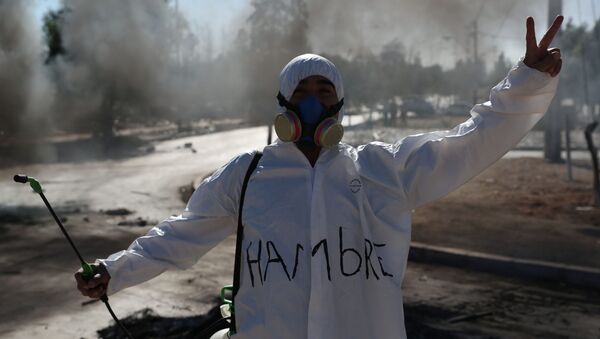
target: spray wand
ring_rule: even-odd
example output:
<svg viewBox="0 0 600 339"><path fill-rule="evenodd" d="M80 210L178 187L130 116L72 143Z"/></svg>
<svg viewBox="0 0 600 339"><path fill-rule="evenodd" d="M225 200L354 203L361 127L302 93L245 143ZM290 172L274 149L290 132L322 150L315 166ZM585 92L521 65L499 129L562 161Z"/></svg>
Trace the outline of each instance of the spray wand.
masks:
<svg viewBox="0 0 600 339"><path fill-rule="evenodd" d="M95 267L85 261L76 247L63 225L46 198L39 182L34 178L23 175L14 175L14 182L25 183L29 183L34 192L39 194L42 199L66 238L80 261L81 266L83 270L82 276L85 281L92 279L97 272ZM126 336L128 339L133 339L133 337L115 315L108 301L108 295L104 294L99 298L105 305L114 320L118 325Z"/></svg>

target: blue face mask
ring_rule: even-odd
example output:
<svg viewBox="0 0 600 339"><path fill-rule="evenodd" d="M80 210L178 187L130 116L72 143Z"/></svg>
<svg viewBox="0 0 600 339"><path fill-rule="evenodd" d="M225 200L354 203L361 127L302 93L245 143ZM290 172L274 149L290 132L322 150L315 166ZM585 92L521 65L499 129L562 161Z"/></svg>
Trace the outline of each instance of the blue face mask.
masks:
<svg viewBox="0 0 600 339"><path fill-rule="evenodd" d="M277 98L281 107L285 107L287 111L276 116L274 124L276 133L281 140L289 142L295 142L304 146L313 148L319 146L330 147L336 144L341 140L343 133L343 128L335 116L339 112L343 105L343 99L334 105L328 108L323 105L316 96L310 95L302 99L300 103L296 105L289 103L281 93L278 93Z"/></svg>
<svg viewBox="0 0 600 339"><path fill-rule="evenodd" d="M328 113L325 107L320 102L316 96L311 95L304 98L298 105L299 113L298 111L299 118L303 126L303 132L300 141L309 142L314 143L314 132L317 125L323 120L328 117Z"/></svg>

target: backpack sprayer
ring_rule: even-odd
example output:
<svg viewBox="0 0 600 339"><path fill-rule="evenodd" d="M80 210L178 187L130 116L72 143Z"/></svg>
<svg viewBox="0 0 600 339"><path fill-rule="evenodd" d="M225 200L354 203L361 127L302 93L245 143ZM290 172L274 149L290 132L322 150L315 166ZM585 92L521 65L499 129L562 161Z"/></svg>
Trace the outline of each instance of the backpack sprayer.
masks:
<svg viewBox="0 0 600 339"><path fill-rule="evenodd" d="M25 183L29 183L34 192L39 194L42 199L66 238L75 252L79 260L83 270L82 277L86 282L93 278L97 271L95 267L84 260L58 217L43 193L42 187L36 179L23 175L14 175L14 182ZM100 298L107 308L111 316L121 329L128 339L133 339L133 337L115 315L108 301L108 297L105 293Z"/></svg>

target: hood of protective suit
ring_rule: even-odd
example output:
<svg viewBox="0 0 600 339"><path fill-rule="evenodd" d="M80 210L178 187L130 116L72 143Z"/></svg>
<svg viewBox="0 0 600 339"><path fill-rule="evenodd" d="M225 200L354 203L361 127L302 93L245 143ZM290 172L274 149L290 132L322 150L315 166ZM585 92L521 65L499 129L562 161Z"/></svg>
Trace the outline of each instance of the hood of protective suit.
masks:
<svg viewBox="0 0 600 339"><path fill-rule="evenodd" d="M310 76L319 75L325 77L333 83L339 100L344 99L344 90L341 76L336 67L331 61L321 56L314 54L303 54L292 59L283 69L280 74L280 83L279 90L282 95L289 101L296 88L300 81ZM338 115L338 121L341 123L344 113L343 106ZM278 112L281 113L287 109L278 105Z"/></svg>

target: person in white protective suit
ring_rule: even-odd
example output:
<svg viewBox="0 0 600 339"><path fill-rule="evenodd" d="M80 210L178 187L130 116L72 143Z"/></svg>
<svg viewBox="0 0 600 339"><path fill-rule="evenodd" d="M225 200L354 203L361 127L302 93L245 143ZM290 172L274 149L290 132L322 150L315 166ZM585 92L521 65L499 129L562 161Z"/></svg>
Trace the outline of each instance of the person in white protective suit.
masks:
<svg viewBox="0 0 600 339"><path fill-rule="evenodd" d="M245 196L242 221L244 228L240 288L235 298L236 332L232 338L406 338L401 286L407 262L411 232L411 212L421 205L448 194L495 162L520 141L547 111L556 91L561 63L560 49L548 48L563 19L558 17L538 45L533 30L533 18L527 20L527 53L501 82L491 89L489 101L474 106L469 119L452 129L409 136L392 144L373 142L356 148L340 142L344 92L341 76L329 60L314 54L300 55L289 62L280 73L280 113L275 120L278 140L264 148L262 157L250 178ZM78 287L84 295L97 298L105 292L109 295L152 278L171 268L187 269L218 243L236 232L238 209L243 179L256 150L238 155L199 185L181 215L167 218L131 244L129 248L99 261L99 274L86 284L76 272Z"/></svg>

